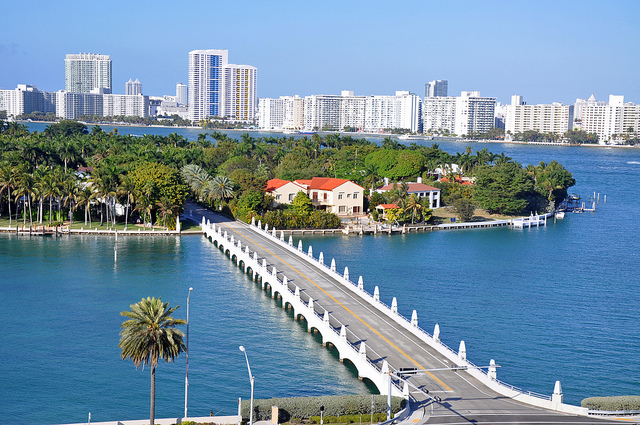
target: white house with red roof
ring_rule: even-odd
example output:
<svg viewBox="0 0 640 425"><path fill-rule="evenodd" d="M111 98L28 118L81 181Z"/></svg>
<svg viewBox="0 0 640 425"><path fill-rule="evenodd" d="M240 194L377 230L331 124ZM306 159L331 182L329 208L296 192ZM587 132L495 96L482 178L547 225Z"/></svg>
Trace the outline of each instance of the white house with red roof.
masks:
<svg viewBox="0 0 640 425"><path fill-rule="evenodd" d="M272 179L267 182L265 191L274 197L273 205L275 206L285 204L291 204L297 193L301 191L307 193L306 187L300 185L292 181L277 179Z"/></svg>
<svg viewBox="0 0 640 425"><path fill-rule="evenodd" d="M341 216L350 215L358 215L363 213L364 197L364 188L361 186L349 180L345 179L315 177L311 179L297 180L292 182L284 180L276 179L269 180L267 183L266 191L276 198L276 202L280 204L290 204L293 199L298 192L302 191L306 193L312 201L314 208L318 209L322 209Z"/></svg>
<svg viewBox="0 0 640 425"><path fill-rule="evenodd" d="M407 182L408 190L407 192L409 195L414 194L421 198L429 198L429 208L433 209L440 208L440 198L441 190L437 188L422 183L422 179L419 177L417 182ZM403 183L390 183L386 182L387 184L375 190L379 193L385 193L393 190L396 185L400 185Z"/></svg>

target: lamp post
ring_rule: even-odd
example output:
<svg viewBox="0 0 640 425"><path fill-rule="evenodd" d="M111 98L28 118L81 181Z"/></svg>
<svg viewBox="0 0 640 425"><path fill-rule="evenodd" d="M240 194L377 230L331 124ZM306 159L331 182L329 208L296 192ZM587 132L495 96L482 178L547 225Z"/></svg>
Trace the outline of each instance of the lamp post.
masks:
<svg viewBox="0 0 640 425"><path fill-rule="evenodd" d="M187 327L186 338L186 362L185 385L185 395L184 414L184 418L188 417L187 411L188 401L188 386L189 358L189 315L190 299L191 291L194 289L190 286L187 299L187 324L186 322Z"/></svg>
<svg viewBox="0 0 640 425"><path fill-rule="evenodd" d="M249 375L250 379L251 390L250 409L250 420L249 425L253 425L253 408L254 386L254 376L252 375L249 363L247 354L244 346L240 346L239 349L244 353L247 365Z"/></svg>

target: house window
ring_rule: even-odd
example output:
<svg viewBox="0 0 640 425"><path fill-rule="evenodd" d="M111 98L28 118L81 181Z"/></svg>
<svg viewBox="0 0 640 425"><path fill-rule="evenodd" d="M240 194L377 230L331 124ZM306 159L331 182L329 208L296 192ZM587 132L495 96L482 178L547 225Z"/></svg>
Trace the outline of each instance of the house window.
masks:
<svg viewBox="0 0 640 425"><path fill-rule="evenodd" d="M338 195L338 199L340 199L338 200L343 199L344 195L344 192L339 192Z"/></svg>
<svg viewBox="0 0 640 425"><path fill-rule="evenodd" d="M289 201L293 201L295 194L291 193L289 195Z"/></svg>
<svg viewBox="0 0 640 425"><path fill-rule="evenodd" d="M358 206L354 206L353 209L353 213L355 214L360 212L360 207Z"/></svg>
<svg viewBox="0 0 640 425"><path fill-rule="evenodd" d="M318 194L317 192L313 192L312 194L313 200L317 200L318 198Z"/></svg>
<svg viewBox="0 0 640 425"><path fill-rule="evenodd" d="M328 195L325 191L324 196L324 200L327 201L328 197Z"/></svg>
<svg viewBox="0 0 640 425"><path fill-rule="evenodd" d="M281 198L281 194L276 194L275 200L280 200Z"/></svg>
<svg viewBox="0 0 640 425"><path fill-rule="evenodd" d="M351 193L347 193L347 199L350 199L351 197Z"/></svg>
<svg viewBox="0 0 640 425"><path fill-rule="evenodd" d="M354 192L353 195L353 199L358 199L358 192Z"/></svg>
<svg viewBox="0 0 640 425"><path fill-rule="evenodd" d="M339 205L339 209L338 212L341 213L345 213L346 209L346 206L342 205L340 207Z"/></svg>

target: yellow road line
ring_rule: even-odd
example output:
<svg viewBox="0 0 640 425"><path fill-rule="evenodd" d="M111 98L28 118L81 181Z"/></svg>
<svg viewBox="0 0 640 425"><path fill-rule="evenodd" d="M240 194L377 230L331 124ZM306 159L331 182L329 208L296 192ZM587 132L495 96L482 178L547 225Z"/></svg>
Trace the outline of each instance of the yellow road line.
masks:
<svg viewBox="0 0 640 425"><path fill-rule="evenodd" d="M307 280L329 297L336 303L343 308L385 341L419 368L424 371L433 379L448 391L453 391L452 389L421 365L415 360L369 324L330 294L316 283L289 263L247 236L242 236L272 255L284 263ZM232 227L222 223L218 223L232 230L234 230Z"/></svg>

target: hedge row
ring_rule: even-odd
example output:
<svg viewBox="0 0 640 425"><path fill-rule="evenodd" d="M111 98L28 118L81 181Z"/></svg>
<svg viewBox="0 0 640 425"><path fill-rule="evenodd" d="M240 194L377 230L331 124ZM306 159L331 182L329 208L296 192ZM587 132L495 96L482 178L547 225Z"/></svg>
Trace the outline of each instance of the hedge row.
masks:
<svg viewBox="0 0 640 425"><path fill-rule="evenodd" d="M298 397L294 398L278 398L254 400L254 420L270 420L272 406L279 406L279 423L289 422L292 418L305 419L320 415L320 406L324 406L324 415L329 416L362 415L371 414L371 395L346 395L341 396ZM374 398L374 413L386 413L387 396L377 395ZM404 407L405 401L402 397L392 397L392 412L396 413ZM243 418L249 418L250 400L242 400L241 411Z"/></svg>
<svg viewBox="0 0 640 425"><path fill-rule="evenodd" d="M353 415L333 416L323 416L323 423L359 423L361 420L365 422L370 422L371 420L370 412L366 414ZM384 422L386 419L386 413L374 413L373 418L373 422ZM320 424L321 420L320 416L311 416L310 419L310 423L315 424Z"/></svg>
<svg viewBox="0 0 640 425"><path fill-rule="evenodd" d="M274 226L278 229L296 229L300 228L313 229L331 229L340 228L342 223L339 217L335 214L316 210L308 214L299 213L291 209L279 210L268 211L261 217L256 217L256 223L260 218L263 224L269 224L269 228L273 228ZM250 222L250 217L248 221Z"/></svg>
<svg viewBox="0 0 640 425"><path fill-rule="evenodd" d="M613 397L592 397L581 400L581 406L593 410L612 411L635 410L640 410L640 396L615 396Z"/></svg>

